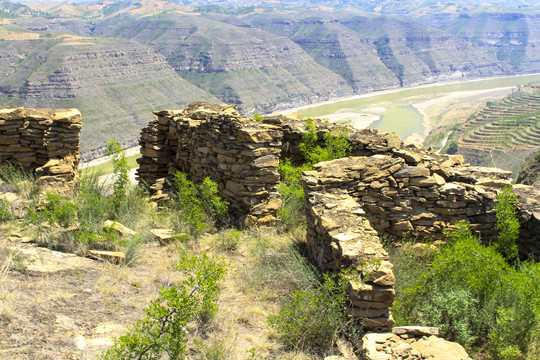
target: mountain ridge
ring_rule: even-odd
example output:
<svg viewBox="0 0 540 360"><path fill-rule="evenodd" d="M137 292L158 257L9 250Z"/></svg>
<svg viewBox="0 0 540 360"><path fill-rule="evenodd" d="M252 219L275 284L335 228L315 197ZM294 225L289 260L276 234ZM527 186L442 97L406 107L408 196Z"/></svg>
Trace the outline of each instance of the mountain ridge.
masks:
<svg viewBox="0 0 540 360"><path fill-rule="evenodd" d="M314 2L308 5L298 1L263 4L247 1L239 4L189 1L182 3L143 0L138 2L108 2L100 4L49 3L17 5L3 1L0 9L16 9L0 21L0 47L5 55L0 58L0 72L6 76L0 80L0 100L9 105L35 106L37 97L43 98L43 107L80 107L88 123L102 124L91 129L102 133L97 138L83 133L83 150L99 146L109 130L113 136L133 136L135 130L122 128L143 126L155 104L160 108L184 106L190 100L220 101L235 104L245 113L269 112L352 95L442 81L540 72L540 12L529 4L520 16L513 15L498 5L436 2L403 2L399 4L367 2L355 7L352 2ZM96 84L113 89L98 102L92 95ZM467 30L477 19L488 19L475 33ZM123 54L112 55L126 60L122 66L119 61L107 61L107 53L115 54L119 48ZM143 95L155 98L157 93L162 100L151 100L143 107ZM101 105L97 111L92 108L104 101L112 105ZM119 121L112 127L110 119L117 116ZM152 79L158 79L159 89L152 85ZM109 107L122 110L106 114ZM92 64L91 57L102 59ZM126 69L133 66L133 74ZM146 83L149 91L142 90ZM6 40L15 41L8 46Z"/></svg>

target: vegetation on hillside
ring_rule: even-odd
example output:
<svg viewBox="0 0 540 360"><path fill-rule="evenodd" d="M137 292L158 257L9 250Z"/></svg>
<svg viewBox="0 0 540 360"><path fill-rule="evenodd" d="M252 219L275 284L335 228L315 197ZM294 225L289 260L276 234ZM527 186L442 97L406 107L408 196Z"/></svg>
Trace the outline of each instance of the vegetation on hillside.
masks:
<svg viewBox="0 0 540 360"><path fill-rule="evenodd" d="M397 296L393 311L397 323L403 325L415 324L438 327L445 338L462 343L472 354L477 353L479 358L507 359L537 359L540 355L540 295L538 291L540 284L540 264L529 261L521 262L516 259L517 249L515 243L519 223L513 207L515 199L509 188L499 194L496 208L498 221L499 240L490 246L482 245L477 237L472 234L469 224L463 222L457 224L446 232L446 245L440 245L434 250L427 245L418 247L407 244L392 254L392 260L397 281Z"/></svg>
<svg viewBox="0 0 540 360"><path fill-rule="evenodd" d="M516 182L521 184L532 185L538 182L540 178L540 151L538 151L525 162L522 167L516 179Z"/></svg>
<svg viewBox="0 0 540 360"><path fill-rule="evenodd" d="M301 183L301 175L303 171L311 170L316 163L327 161L343 157L349 153L351 148L348 138L348 133L346 128L339 128L334 134L327 132L323 134L323 139L320 139L316 128L311 119L307 119L305 127L306 132L302 136L302 141L299 146L301 152L305 161L302 165L294 165L289 159L281 159L278 169L281 176L281 181L278 187L283 204L278 214L283 222L286 229L291 230L301 227L305 224L304 207L304 199L305 195Z"/></svg>
<svg viewBox="0 0 540 360"><path fill-rule="evenodd" d="M158 359L165 355L171 358L185 358L186 354L195 359L226 359L231 350L221 338L208 339L204 334L211 333L221 337L218 322L238 320L226 318L230 307L224 312L218 310L220 288L228 287L226 296L254 297L249 306L258 306L268 332L266 346L250 348L236 358L261 359L292 358L294 354L316 357L333 353L333 341L337 333L342 331L348 320L342 311L347 292L346 277L322 277L306 258L301 237L271 232L263 236L257 229L241 231L231 228L226 205L217 194L217 185L208 179L201 184L193 184L182 172L174 176L175 191L170 201L157 208L151 205L142 187L133 187L128 181L125 155L113 140L107 148L113 162L114 178L108 183L100 182L98 174L88 171L84 173L78 186L71 192L49 190L45 194L33 177L8 164L0 168L0 176L7 186L16 188L25 205L17 210L26 213L25 223L36 244L58 250L86 255L93 249L123 251L126 269L137 268L154 238L149 231L155 227L171 227L176 234L171 240L170 250L178 256L170 274L161 274L169 279L173 273L178 273L159 287L152 300L143 310L144 316L127 328L128 332L117 339L112 347L100 357L104 359ZM112 226L104 226L106 220L113 220L134 230L136 234L120 233ZM2 206L2 222L9 222L16 218L16 209ZM311 144L310 151L328 153L321 145ZM21 259L21 270L27 260ZM8 260L1 252L0 260ZM275 350L268 353L267 346ZM209 250L200 250L209 245Z"/></svg>

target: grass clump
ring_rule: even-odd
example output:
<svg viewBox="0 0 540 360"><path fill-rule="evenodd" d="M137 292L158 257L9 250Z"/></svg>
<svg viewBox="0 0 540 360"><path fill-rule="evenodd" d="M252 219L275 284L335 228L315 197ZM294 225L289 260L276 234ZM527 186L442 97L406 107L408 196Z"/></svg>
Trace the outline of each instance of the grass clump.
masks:
<svg viewBox="0 0 540 360"><path fill-rule="evenodd" d="M0 198L0 222L7 221L12 219L12 209L11 205L6 199L2 198Z"/></svg>
<svg viewBox="0 0 540 360"><path fill-rule="evenodd" d="M41 188L36 181L32 173L25 170L10 163L7 163L0 165L0 179L6 182L10 186L14 188L17 194L25 199L30 200L35 200L40 192Z"/></svg>
<svg viewBox="0 0 540 360"><path fill-rule="evenodd" d="M346 271L337 276L324 275L320 285L312 289L297 290L285 301L278 314L268 317L268 324L275 329L281 339L288 348L295 349L309 349L313 351L329 349L340 327L346 327L347 317L344 311L348 298L349 282L354 275L352 271Z"/></svg>
<svg viewBox="0 0 540 360"><path fill-rule="evenodd" d="M237 250L240 242L242 232L236 229L231 229L222 233L218 236L216 240L218 249L223 251L230 252Z"/></svg>

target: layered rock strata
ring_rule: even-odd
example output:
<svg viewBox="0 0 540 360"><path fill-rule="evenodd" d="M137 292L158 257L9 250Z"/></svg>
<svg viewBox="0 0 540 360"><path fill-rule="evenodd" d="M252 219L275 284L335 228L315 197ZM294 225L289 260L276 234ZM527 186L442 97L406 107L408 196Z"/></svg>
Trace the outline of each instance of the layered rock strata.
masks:
<svg viewBox="0 0 540 360"><path fill-rule="evenodd" d="M50 110L44 109L8 108L0 109L0 164L10 163L32 173L43 182L70 182L76 179L79 160L81 120L81 113L76 109Z"/></svg>

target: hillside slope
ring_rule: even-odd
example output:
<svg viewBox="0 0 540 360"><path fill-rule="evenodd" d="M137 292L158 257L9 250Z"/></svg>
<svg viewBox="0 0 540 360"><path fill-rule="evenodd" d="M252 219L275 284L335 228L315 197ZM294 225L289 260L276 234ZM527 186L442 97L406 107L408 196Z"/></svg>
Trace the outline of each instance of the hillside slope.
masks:
<svg viewBox="0 0 540 360"><path fill-rule="evenodd" d="M108 36L128 38L153 47L165 56L170 65L185 79L213 94L221 100L228 103L239 104L244 111L249 112L256 108L260 111L272 111L276 109L296 106L312 102L326 100L334 97L352 94L352 88L337 74L318 64L297 45L288 39L275 36L259 29L243 28L199 16L179 14L162 14L149 18L136 19L129 17L120 20L116 18L97 24L94 34L101 36Z"/></svg>
<svg viewBox="0 0 540 360"><path fill-rule="evenodd" d="M489 57L477 51L467 43L439 30L404 19L383 15L372 15L353 10L340 11L291 13L292 12L253 14L238 20L282 36L286 36L298 44L319 63L331 69L345 78L357 92L361 93L379 89L427 83L442 80L502 74L504 69Z"/></svg>
<svg viewBox="0 0 540 360"><path fill-rule="evenodd" d="M540 151L539 151L526 162L520 171L515 182L527 185L532 185L539 182L540 178Z"/></svg>
<svg viewBox="0 0 540 360"><path fill-rule="evenodd" d="M480 110L463 123L455 126L450 130L448 141L444 150L448 153L459 153L464 155L466 160L476 165L489 166L494 166L513 171L516 176L524 161L540 149L540 88L538 84L532 84L522 87L502 100L488 102L485 107Z"/></svg>
<svg viewBox="0 0 540 360"><path fill-rule="evenodd" d="M142 127L152 120L152 110L159 108L180 108L191 101L199 100L218 101L215 97L194 86L177 75L167 62L165 58L154 50L138 43L122 40L66 36L53 39L39 39L19 41L0 41L0 75L0 100L4 105L19 106L63 108L68 107L78 107L85 118L81 141L83 150L104 145L108 139L115 137L123 139L138 135Z"/></svg>
<svg viewBox="0 0 540 360"><path fill-rule="evenodd" d="M479 13L465 14L460 15L454 14L431 16L420 20L428 23L460 38L486 55L497 60L503 66L508 67L506 71L534 72L539 70L540 63L540 52L538 48L540 44L540 14L535 12L529 13L520 13L516 12L506 13L498 13L483 12Z"/></svg>

